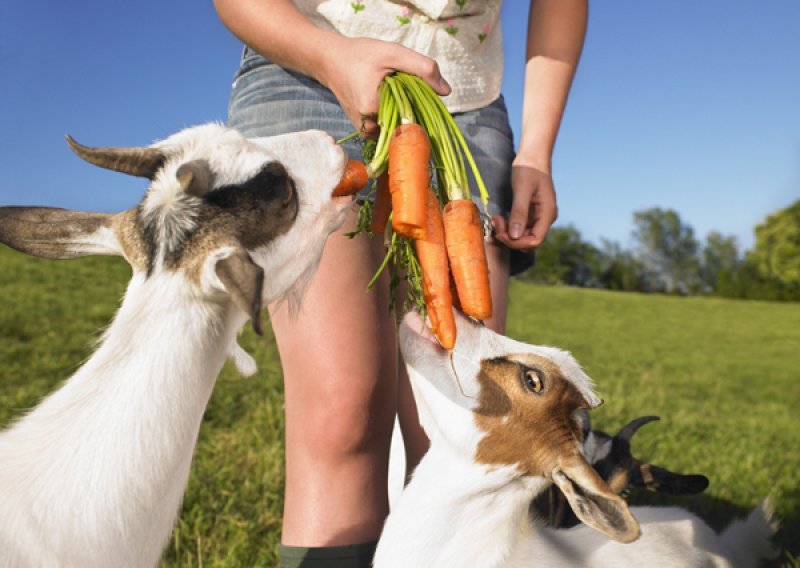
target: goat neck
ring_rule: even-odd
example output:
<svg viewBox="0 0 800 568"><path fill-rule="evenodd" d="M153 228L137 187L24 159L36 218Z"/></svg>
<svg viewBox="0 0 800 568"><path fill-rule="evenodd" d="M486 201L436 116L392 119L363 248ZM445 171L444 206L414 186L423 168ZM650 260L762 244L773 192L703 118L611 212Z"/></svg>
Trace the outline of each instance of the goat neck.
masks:
<svg viewBox="0 0 800 568"><path fill-rule="evenodd" d="M530 495L543 491L549 483L543 478L522 478L515 467L496 468L480 467L452 450L451 446L433 441L431 447L398 500L384 527L375 557L375 568L457 566L479 566L488 568L504 566L528 526L527 511Z"/></svg>
<svg viewBox="0 0 800 568"><path fill-rule="evenodd" d="M13 492L0 498L4 503L13 498L32 504L29 518L0 520L39 526L39 531L19 531L19 535L44 533L64 541L51 543L63 565L90 566L89 558L104 558L108 565L121 565L139 558L137 565L155 565L171 529L189 473L191 460L204 409L235 334L247 317L229 305L191 298L181 274L161 274L150 277L134 276L123 303L97 351L68 382L0 438L0 452L10 464L26 460L25 477L7 483L0 461L0 494L13 487ZM37 543L28 543L18 548L37 551ZM71 525L81 529L69 534L62 528ZM68 410L80 406L79 416ZM90 556L79 556L85 550Z"/></svg>

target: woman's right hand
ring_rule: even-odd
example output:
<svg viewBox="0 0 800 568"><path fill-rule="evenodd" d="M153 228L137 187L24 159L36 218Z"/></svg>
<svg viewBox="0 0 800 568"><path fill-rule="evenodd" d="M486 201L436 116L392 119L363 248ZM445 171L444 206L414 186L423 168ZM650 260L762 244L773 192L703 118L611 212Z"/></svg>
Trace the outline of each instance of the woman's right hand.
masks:
<svg viewBox="0 0 800 568"><path fill-rule="evenodd" d="M398 43L366 38L351 38L340 36L328 52L316 78L333 92L347 115L356 128L365 137L376 137L379 129L376 121L379 104L379 86L384 77L395 71L402 71L419 76L425 82L440 96L444 96L452 92L450 86L441 75L436 61L418 53Z"/></svg>
<svg viewBox="0 0 800 568"><path fill-rule="evenodd" d="M376 137L378 128L375 120L379 105L379 84L385 76L395 71L403 71L419 76L439 95L444 96L450 93L450 87L442 77L435 61L397 43L367 38L350 38L334 31L318 27L300 12L292 0L213 0L222 22L243 42L275 63L314 78L331 90L354 125L365 136Z"/></svg>

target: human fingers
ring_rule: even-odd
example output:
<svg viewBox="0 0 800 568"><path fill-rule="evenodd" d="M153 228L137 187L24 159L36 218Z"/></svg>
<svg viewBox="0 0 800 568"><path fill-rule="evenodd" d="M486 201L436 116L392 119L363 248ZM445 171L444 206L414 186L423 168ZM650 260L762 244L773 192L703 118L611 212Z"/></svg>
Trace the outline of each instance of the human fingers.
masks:
<svg viewBox="0 0 800 568"><path fill-rule="evenodd" d="M512 191L513 193L512 204L507 225L507 231L509 238L513 240L521 238L527 233L529 228L532 224L531 214L532 212L532 202L537 183L535 176L528 175L528 172L519 172L517 168L512 168Z"/></svg>
<svg viewBox="0 0 800 568"><path fill-rule="evenodd" d="M546 237L551 226L557 218L557 208L555 190L550 174L532 166L514 165L512 169L512 184L513 198L511 212L507 221L501 217L496 217L493 221L495 228L495 238L508 247L519 250L528 250L540 246Z"/></svg>
<svg viewBox="0 0 800 568"><path fill-rule="evenodd" d="M508 225L506 219L501 216L493 216L492 221L494 232L494 238L502 244L511 249L528 252L536 247L536 241L532 235L528 233L517 239L512 239L508 233Z"/></svg>
<svg viewBox="0 0 800 568"><path fill-rule="evenodd" d="M535 247L539 247L545 239L551 227L557 218L558 214L555 191L551 178L548 176L541 179L534 195L532 212L533 218L533 223L530 229L530 234Z"/></svg>
<svg viewBox="0 0 800 568"><path fill-rule="evenodd" d="M438 64L433 60L398 44L391 47L400 52L394 54L398 63L390 68L383 69L380 75L380 80L393 71L401 71L418 76L430 86L438 95L445 96L451 92L451 87L441 75ZM377 138L380 129L377 123L377 112L379 104L379 98L376 90L364 94L358 102L358 125L361 136L367 138Z"/></svg>
<svg viewBox="0 0 800 568"><path fill-rule="evenodd" d="M332 50L322 75L324 84L331 89L348 117L362 136L368 138L376 138L379 132L376 118L379 106L379 86L384 77L396 71L403 71L418 76L438 94L442 96L449 94L452 90L447 82L441 75L439 67L436 61L398 43L368 38L342 38L337 43L337 49Z"/></svg>
<svg viewBox="0 0 800 568"><path fill-rule="evenodd" d="M364 38L354 38L340 37L331 50L321 73L321 81L333 92L346 115L362 137L373 138L378 135L377 115L379 104L379 86L384 77L393 71L388 62L394 59L395 46L389 42Z"/></svg>
<svg viewBox="0 0 800 568"><path fill-rule="evenodd" d="M377 114L373 113L366 115L360 115L359 134L364 138L377 138L380 130L377 121Z"/></svg>
<svg viewBox="0 0 800 568"><path fill-rule="evenodd" d="M418 76L432 88L435 92L441 96L449 95L452 89L447 81L442 77L438 63L434 59L430 58L398 44L398 50L396 63L394 69Z"/></svg>

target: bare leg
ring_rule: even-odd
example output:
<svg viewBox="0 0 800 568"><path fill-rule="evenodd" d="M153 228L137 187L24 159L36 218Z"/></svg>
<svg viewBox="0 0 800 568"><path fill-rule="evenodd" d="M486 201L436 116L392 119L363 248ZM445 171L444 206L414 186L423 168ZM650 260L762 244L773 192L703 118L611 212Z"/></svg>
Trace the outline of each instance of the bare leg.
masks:
<svg viewBox="0 0 800 568"><path fill-rule="evenodd" d="M505 333L508 302L509 272L509 250L501 244L492 241L486 245L487 259L489 265L493 306L493 313L491 318L485 321L486 326L493 331L500 333Z"/></svg>
<svg viewBox="0 0 800 568"><path fill-rule="evenodd" d="M411 387L405 368L401 361L399 372L398 397L398 415L406 452L406 475L410 475L429 447L429 441L424 431L420 425ZM486 244L487 261L489 265L493 307L493 316L484 323L489 328L502 334L505 329L507 310L509 274L509 251L503 246L494 242Z"/></svg>
<svg viewBox="0 0 800 568"><path fill-rule="evenodd" d="M396 330L394 318L388 311L388 278L368 294L364 291L384 255L381 241L365 237L347 239L342 233L353 230L355 216L350 214L343 228L329 238L319 269L303 297L300 312L294 316L283 306L270 309L284 374L286 418L286 482L282 540L285 545L320 547L365 542L377 539L388 511L387 482L389 448L396 407Z"/></svg>

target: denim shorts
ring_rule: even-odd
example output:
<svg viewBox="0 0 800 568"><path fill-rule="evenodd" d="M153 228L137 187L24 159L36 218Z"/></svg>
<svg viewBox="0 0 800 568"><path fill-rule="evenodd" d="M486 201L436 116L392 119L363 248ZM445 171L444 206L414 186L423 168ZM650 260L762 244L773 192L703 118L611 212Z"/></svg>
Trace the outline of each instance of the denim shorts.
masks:
<svg viewBox="0 0 800 568"><path fill-rule="evenodd" d="M343 111L332 92L311 77L282 68L246 47L234 79L228 110L228 125L235 128L248 137L270 136L311 129L320 129L339 139L353 133L357 129ZM504 100L501 96L487 106L475 110L454 114L454 118L470 148L490 196L487 208L489 215L508 215L512 205L511 176L511 164L514 157L513 137ZM512 275L532 266L533 255L512 251ZM362 159L360 145L356 140L343 143L351 159ZM467 166L473 200L480 204L477 187Z"/></svg>

